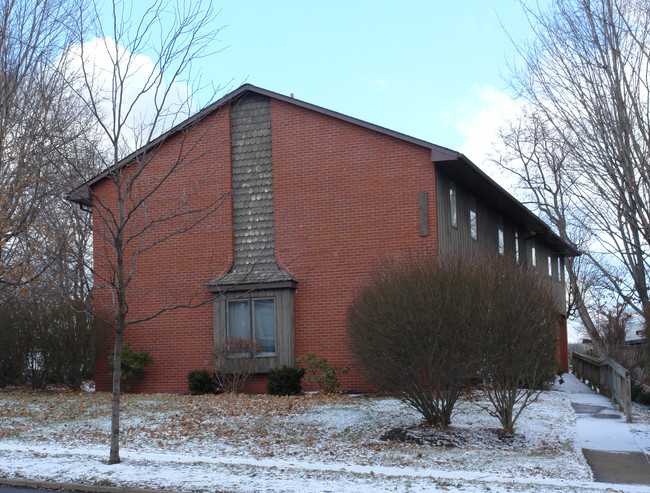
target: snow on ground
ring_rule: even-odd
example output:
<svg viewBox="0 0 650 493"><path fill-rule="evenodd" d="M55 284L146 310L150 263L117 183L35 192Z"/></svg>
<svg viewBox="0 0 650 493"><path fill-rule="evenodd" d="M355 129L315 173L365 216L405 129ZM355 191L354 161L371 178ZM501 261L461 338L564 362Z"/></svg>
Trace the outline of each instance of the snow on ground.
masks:
<svg viewBox="0 0 650 493"><path fill-rule="evenodd" d="M565 392L547 391L517 421L517 442L486 445L481 433L498 427L498 422L467 399L458 403L452 426L470 439L462 447L445 447L382 440L381 435L394 428L418 425L422 420L416 412L396 399L359 396L312 396L288 397L220 395L216 396L124 395L122 410L122 464L107 465L108 450L110 395L90 393L0 393L0 477L197 492L210 491L276 491L289 492L430 491L438 489L458 489L464 491L601 491L608 485L612 491L646 491L640 487L593 483L590 469L581 453L575 427L575 415ZM630 427L635 437L650 437L650 414L637 408L635 424ZM604 428L613 420L599 420Z"/></svg>

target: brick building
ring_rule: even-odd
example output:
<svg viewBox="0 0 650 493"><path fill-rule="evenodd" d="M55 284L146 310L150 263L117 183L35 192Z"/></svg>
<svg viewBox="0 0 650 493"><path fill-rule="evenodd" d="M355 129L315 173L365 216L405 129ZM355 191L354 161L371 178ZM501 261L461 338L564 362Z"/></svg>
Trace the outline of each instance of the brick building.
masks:
<svg viewBox="0 0 650 493"><path fill-rule="evenodd" d="M129 317L135 321L170 306L199 305L191 309L179 308L129 327L124 337L134 348L147 350L156 361L138 391L187 393L187 372L211 366L211 348L228 336L255 336L263 351L250 390L263 390L265 372L271 367L294 364L297 357L311 352L337 365L350 365L354 369L342 379L344 390L368 390L346 344L346 308L377 263L415 251L436 254L461 250L501 253L535 266L553 287L561 312L565 312L564 258L578 253L460 153L250 85L244 85L124 160L117 169L100 174L69 194L69 199L93 210L96 307L109 314L115 300L110 285L111 251L103 240L114 199L115 173L139 174L132 201L146 204L127 226L135 245L151 245L140 252L129 289ZM109 391L111 382L105 362L111 345L109 337L97 364L96 389ZM565 318L558 349L561 362L567 366ZM171 231L181 231L188 220L192 227L157 244Z"/></svg>

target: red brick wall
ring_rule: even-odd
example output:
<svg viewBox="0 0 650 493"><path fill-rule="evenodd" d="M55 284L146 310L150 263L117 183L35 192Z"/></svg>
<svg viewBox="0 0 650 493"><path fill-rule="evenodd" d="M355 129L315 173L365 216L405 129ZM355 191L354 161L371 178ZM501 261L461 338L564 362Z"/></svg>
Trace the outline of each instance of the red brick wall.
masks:
<svg viewBox="0 0 650 493"><path fill-rule="evenodd" d="M273 99L272 109L274 180L275 244L278 263L298 280L295 302L296 357L311 353L328 359L332 364L353 366L352 371L341 380L347 390L369 390L348 349L346 333L346 310L358 289L368 277L377 263L413 250L436 252L435 176L429 150ZM428 191L429 237L419 237L418 191Z"/></svg>
<svg viewBox="0 0 650 493"><path fill-rule="evenodd" d="M157 153L156 160L146 170L133 197L140 197L161 181L182 155L183 164L165 181L163 186L147 201L147 219L163 218L175 211L199 209L223 197L216 212L184 234L173 236L138 257L134 277L128 291L130 321L149 316L164 307L188 303L196 304L210 300L204 284L228 271L232 260L232 205L229 194L231 186L229 110L224 109L198 124L185 140L181 135L165 144ZM187 392L187 371L211 366L210 352L213 344L212 305L209 301L198 308L169 311L152 320L129 326L125 333L125 341L130 341L132 349L149 351L156 363L148 369L146 378L137 390L144 392ZM95 270L95 303L98 310L108 314L114 306L112 294L103 279L110 278L109 260L114 257L101 238L111 222L105 207L115 207L115 184L107 178L94 188L98 198L93 207ZM109 332L97 361L96 376L96 390L110 390L111 382L107 364L108 354L114 345L114 333ZM147 229L143 245L149 245L201 216L198 212ZM144 216L132 217L126 229L127 235L141 232Z"/></svg>
<svg viewBox="0 0 650 493"><path fill-rule="evenodd" d="M344 389L369 390L347 347L345 314L348 305L377 262L415 250L436 251L435 177L429 150L273 99L272 110L276 252L278 263L298 280L295 301L296 357L309 353L328 358L333 365L350 365L354 369L343 379ZM229 270L232 259L232 203L227 199L219 211L188 233L167 240L138 258L136 274L129 293L130 320L148 315L171 303L209 300L204 284ZM144 392L187 392L186 372L209 366L213 338L212 307L209 302L200 308L174 310L147 322L129 326L124 337L136 349L148 350L157 363L148 369L147 378L137 390ZM231 189L229 116L226 108L194 128L184 148L192 148L192 162L169 179L155 197L149 200L148 211L162 215L178 204L178 193L196 188L193 204L199 204ZM108 257L99 233L95 235L96 292L96 304L105 311L112 306L111 293L104 287L100 276L106 276ZM154 167L147 170L142 180L144 189L155 184L176 159L179 139L164 145ZM97 390L111 390L106 360L113 343L111 334L97 363ZM428 190L429 237L419 237L418 194ZM106 179L94 191L108 204L114 185ZM94 207L95 226L101 233L105 212L101 207ZM165 231L159 228L147 234L147 239L164 237ZM264 389L264 378L253 380L255 391ZM200 184L200 177L210 176L209 183Z"/></svg>

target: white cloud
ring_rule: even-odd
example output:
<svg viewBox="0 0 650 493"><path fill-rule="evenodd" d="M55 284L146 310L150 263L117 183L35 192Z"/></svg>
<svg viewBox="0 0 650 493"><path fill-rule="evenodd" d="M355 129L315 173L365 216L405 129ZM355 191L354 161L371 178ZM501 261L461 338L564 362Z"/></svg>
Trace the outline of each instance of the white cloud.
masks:
<svg viewBox="0 0 650 493"><path fill-rule="evenodd" d="M72 45L65 55L69 63L67 70L76 80L75 84L81 96L87 100L92 95L108 133L115 133L119 125L123 126L121 140L122 155L128 154L146 143L150 137L154 138L186 118L193 112L190 87L182 83L167 80L156 65L148 56L131 53L112 39L108 37L94 39L82 45ZM82 66L86 75L82 77Z"/></svg>
<svg viewBox="0 0 650 493"><path fill-rule="evenodd" d="M470 98L462 103L459 110L454 118L454 125L463 136L464 140L459 150L504 187L511 190L514 183L513 177L506 174L501 170L490 164L490 157L498 153L501 145L498 135L498 129L509 120L518 118L521 112L521 106L507 94L490 86L475 85L471 89Z"/></svg>

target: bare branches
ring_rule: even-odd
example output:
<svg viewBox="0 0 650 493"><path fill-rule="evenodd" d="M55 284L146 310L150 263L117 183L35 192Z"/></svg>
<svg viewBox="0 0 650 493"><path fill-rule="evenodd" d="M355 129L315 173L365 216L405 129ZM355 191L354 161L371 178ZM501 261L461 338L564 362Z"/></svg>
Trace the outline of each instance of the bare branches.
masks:
<svg viewBox="0 0 650 493"><path fill-rule="evenodd" d="M56 177L57 155L71 128L72 107L66 106L67 114L63 111L64 97L60 94L61 84L54 69L59 51L67 41L67 25L71 0L9 0L0 9L0 286L25 284L45 272L51 261L47 252L53 232L46 219L53 197L58 192L61 182Z"/></svg>
<svg viewBox="0 0 650 493"><path fill-rule="evenodd" d="M525 101L525 115L520 122L504 132L504 141L509 151L501 160L502 166L515 169L533 204L548 217L562 238L574 243L587 253L586 260L600 270L602 278L613 292L639 313L650 314L648 298L648 276L650 265L650 80L649 76L650 64L650 13L645 5L634 0L555 0L548 11L526 10L535 35L532 41L519 47L520 65L513 70L513 85ZM579 276L575 270L569 273L578 311L593 341L598 339L588 311L584 308L589 293L579 291ZM583 261L569 263L569 269L578 268Z"/></svg>
<svg viewBox="0 0 650 493"><path fill-rule="evenodd" d="M91 116L91 127L98 136L93 152L102 162L103 179L87 189L93 211L95 264L92 268L97 303L103 320L113 328L115 334L112 429L110 463L119 463L119 416L121 348L125 330L132 325L146 321L172 310L200 306L209 300L207 293L187 293L165 286L169 291L167 302L153 304L145 309L132 306L132 297L140 288L137 283L144 264L167 244L186 234L191 234L223 205L231 191L214 189L214 174L220 172L218 167L204 165L217 147L228 144L228 137L215 132L214 122L199 119L162 139L157 138L195 111L196 102L192 99L201 82L194 72L197 62L215 53L216 37L221 28L215 26L216 16L210 2L178 2L158 0L136 13L132 3L114 0L109 17L99 17L96 3L89 10L92 23L85 19L86 12L80 12L73 30L76 42L63 55L68 65L63 73L69 91L77 97ZM70 162L70 166L82 181L88 179L81 164Z"/></svg>

